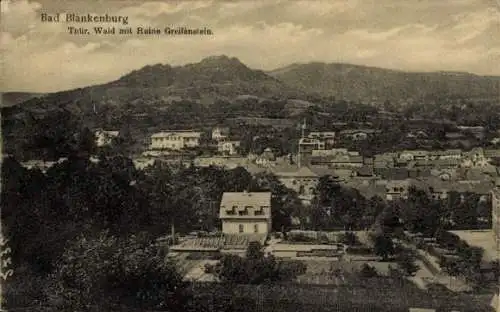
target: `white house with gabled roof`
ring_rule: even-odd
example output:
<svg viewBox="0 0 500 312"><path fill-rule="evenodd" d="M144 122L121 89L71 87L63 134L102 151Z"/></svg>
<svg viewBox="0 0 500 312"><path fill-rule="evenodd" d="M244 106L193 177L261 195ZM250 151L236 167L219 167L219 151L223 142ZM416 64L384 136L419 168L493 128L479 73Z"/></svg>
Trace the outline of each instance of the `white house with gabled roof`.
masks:
<svg viewBox="0 0 500 312"><path fill-rule="evenodd" d="M271 192L225 192L223 194L220 206L219 217L222 223L222 232L225 234L268 234L271 230Z"/></svg>

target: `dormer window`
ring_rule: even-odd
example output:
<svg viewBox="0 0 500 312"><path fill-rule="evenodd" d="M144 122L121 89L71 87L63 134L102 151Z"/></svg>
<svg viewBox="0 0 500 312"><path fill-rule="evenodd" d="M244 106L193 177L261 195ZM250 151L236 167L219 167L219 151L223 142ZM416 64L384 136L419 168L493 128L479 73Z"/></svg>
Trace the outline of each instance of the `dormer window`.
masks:
<svg viewBox="0 0 500 312"><path fill-rule="evenodd" d="M227 208L225 209L226 213L226 214L230 215L234 215L235 214L236 206L231 207L233 208Z"/></svg>
<svg viewBox="0 0 500 312"><path fill-rule="evenodd" d="M238 212L240 216L248 215L248 210L253 207L249 206L245 206L244 208L239 210Z"/></svg>
<svg viewBox="0 0 500 312"><path fill-rule="evenodd" d="M266 207L262 206L261 206L259 209L255 210L254 214L257 216L264 215L264 208Z"/></svg>

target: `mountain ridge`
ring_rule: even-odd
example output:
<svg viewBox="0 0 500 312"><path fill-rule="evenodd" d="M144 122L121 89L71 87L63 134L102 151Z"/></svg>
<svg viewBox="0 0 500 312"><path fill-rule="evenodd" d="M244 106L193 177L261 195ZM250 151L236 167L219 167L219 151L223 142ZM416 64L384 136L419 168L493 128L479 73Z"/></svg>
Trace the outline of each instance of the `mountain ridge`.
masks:
<svg viewBox="0 0 500 312"><path fill-rule="evenodd" d="M165 98L174 97L212 102L217 98L229 100L243 94L252 95L263 98L292 98L307 99L309 95L332 97L353 101L373 102L394 101L416 101L435 96L455 96L498 99L500 95L500 76L483 76L466 72L441 71L433 72L415 72L345 63L329 63L319 62L295 63L269 71L251 69L237 58L224 55L215 55L204 58L198 62L177 66L166 64L147 65L123 75L116 80L101 84L63 91L44 94L34 93L36 96L15 97L16 92L8 92L3 95L4 100L10 98L20 99L3 106L41 104L45 107L51 102L69 101L73 98L85 103L110 103L115 105L144 102L153 100L158 102Z"/></svg>
<svg viewBox="0 0 500 312"><path fill-rule="evenodd" d="M397 102L402 101L416 101L429 98L452 96L468 98L489 98L498 99L500 95L500 76L483 76L466 72L441 71L427 72L415 72L344 63L308 62L310 63L296 63L266 72L288 85L307 92L314 92L326 96L334 96L342 99L369 102L375 100L381 101L388 100Z"/></svg>

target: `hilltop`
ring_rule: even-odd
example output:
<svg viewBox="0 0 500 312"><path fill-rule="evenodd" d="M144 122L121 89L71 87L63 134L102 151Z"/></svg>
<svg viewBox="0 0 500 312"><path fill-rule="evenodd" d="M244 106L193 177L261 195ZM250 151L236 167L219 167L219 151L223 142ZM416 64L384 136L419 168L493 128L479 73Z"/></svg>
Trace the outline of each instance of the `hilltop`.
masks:
<svg viewBox="0 0 500 312"><path fill-rule="evenodd" d="M500 93L500 77L492 76L480 76L468 73L443 71L426 73L420 72L409 72L341 63L329 63L314 62L305 64L294 64L268 72L272 76L292 87L310 93L314 92L326 96L335 96L336 98L369 103L374 101L379 103L389 100L393 102L415 102L437 98L452 97L462 97L470 99L477 99L498 100Z"/></svg>

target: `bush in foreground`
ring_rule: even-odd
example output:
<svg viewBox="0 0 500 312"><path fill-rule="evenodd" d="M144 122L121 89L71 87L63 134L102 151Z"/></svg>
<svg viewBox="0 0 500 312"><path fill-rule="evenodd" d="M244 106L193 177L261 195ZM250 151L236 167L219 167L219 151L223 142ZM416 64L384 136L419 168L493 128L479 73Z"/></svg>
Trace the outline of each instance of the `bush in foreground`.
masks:
<svg viewBox="0 0 500 312"><path fill-rule="evenodd" d="M77 311L88 310L96 306L104 309L111 310L118 305L141 309L152 309L166 311L178 311L185 310L188 297L186 285L182 280L182 276L176 271L174 266L166 262L163 254L145 237L132 237L128 239L119 239L104 232L95 238L81 237L66 250L53 275L48 289L50 301L57 309Z"/></svg>

